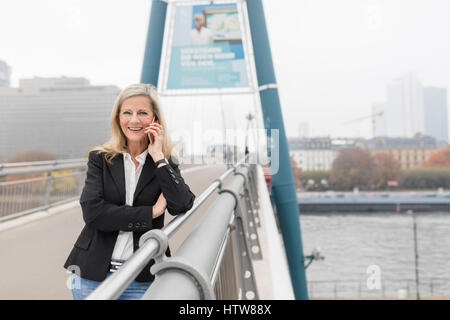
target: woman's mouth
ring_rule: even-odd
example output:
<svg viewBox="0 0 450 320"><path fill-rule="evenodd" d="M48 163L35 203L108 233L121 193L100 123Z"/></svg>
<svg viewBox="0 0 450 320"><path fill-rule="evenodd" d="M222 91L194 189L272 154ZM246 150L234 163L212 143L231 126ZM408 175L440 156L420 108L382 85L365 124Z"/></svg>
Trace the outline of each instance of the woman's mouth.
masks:
<svg viewBox="0 0 450 320"><path fill-rule="evenodd" d="M129 130L133 132L138 132L142 130L144 128L140 127L128 127Z"/></svg>

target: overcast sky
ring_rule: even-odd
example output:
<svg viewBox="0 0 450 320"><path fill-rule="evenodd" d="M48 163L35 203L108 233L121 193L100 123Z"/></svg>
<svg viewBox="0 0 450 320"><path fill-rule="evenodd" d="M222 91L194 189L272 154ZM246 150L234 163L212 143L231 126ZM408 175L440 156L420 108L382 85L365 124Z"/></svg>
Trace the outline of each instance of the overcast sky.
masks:
<svg viewBox="0 0 450 320"><path fill-rule="evenodd" d="M371 136L371 124L369 119L349 125L341 125L346 121L370 115L372 103L384 101L386 84L393 79L409 71L415 72L425 86L436 86L450 88L450 42L448 38L450 27L450 0L263 0L284 118L288 136L297 136L299 122L309 122L310 135L353 136ZM122 88L131 83L139 82L151 4L151 0L97 0L93 1L83 0L0 0L0 59L6 61L12 68L12 86L18 86L18 78L61 76L78 76L88 78L92 84L102 85L113 84Z"/></svg>

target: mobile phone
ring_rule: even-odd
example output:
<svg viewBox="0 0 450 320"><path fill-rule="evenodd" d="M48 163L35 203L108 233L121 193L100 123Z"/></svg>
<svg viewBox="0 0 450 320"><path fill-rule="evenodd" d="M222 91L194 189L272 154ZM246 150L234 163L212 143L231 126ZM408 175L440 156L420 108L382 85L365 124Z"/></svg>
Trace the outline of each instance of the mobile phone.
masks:
<svg viewBox="0 0 450 320"><path fill-rule="evenodd" d="M151 133L148 134L148 135L150 143L151 145L153 143L151 137ZM155 120L155 115L152 120L151 124L153 124Z"/></svg>

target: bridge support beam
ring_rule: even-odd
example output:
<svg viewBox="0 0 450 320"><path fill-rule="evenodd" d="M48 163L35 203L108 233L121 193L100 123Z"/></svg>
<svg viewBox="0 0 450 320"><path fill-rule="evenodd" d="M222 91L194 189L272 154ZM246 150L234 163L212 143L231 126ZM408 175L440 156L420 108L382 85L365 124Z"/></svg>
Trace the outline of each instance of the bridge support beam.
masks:
<svg viewBox="0 0 450 320"><path fill-rule="evenodd" d="M153 0L152 3L145 49L144 58L140 83L152 84L156 87L158 83L161 55L166 17L167 3L160 0Z"/></svg>
<svg viewBox="0 0 450 320"><path fill-rule="evenodd" d="M269 41L265 20L262 0L246 0L247 7L257 75L265 129L269 132L274 129L279 131L279 155L278 172L272 176L272 190L276 206L285 247L293 287L296 299L307 300L308 296L307 285L304 264L304 259L300 229L299 212L295 186L281 110Z"/></svg>

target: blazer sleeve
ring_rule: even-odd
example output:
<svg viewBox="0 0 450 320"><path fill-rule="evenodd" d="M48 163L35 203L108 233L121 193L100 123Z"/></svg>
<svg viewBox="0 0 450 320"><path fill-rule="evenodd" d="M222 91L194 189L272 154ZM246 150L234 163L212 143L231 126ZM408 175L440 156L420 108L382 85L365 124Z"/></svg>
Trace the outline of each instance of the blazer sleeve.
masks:
<svg viewBox="0 0 450 320"><path fill-rule="evenodd" d="M162 166L156 169L158 180L167 203L167 210L172 215L176 215L184 213L191 209L194 203L195 195L191 191L188 185L184 181L179 170L178 166L171 157L168 159L169 163L168 165Z"/></svg>
<svg viewBox="0 0 450 320"><path fill-rule="evenodd" d="M82 209L84 222L93 226L99 230L108 232L117 231L147 231L151 229L152 225L152 220L153 210L152 206L140 206L134 207L126 205L117 205L104 200L103 187L103 165L102 154L98 154L94 151L89 153L88 168L84 187L80 199L80 204Z"/></svg>

